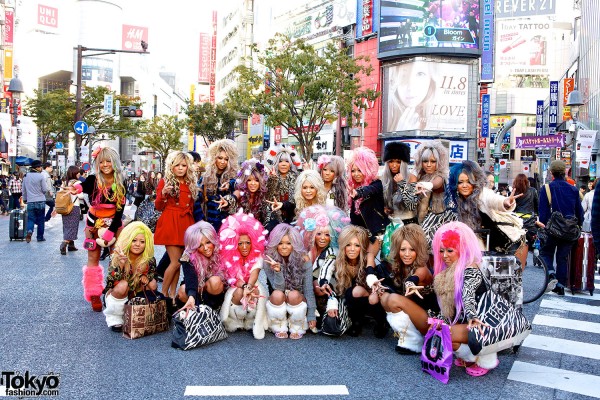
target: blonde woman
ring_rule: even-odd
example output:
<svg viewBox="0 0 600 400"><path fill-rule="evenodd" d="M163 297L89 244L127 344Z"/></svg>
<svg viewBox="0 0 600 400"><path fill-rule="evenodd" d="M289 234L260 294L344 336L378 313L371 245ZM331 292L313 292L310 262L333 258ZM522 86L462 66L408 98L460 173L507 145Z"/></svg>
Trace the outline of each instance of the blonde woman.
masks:
<svg viewBox="0 0 600 400"><path fill-rule="evenodd" d="M109 147L99 147L92 153L94 174L88 176L84 182L75 184L71 189L72 194L86 193L90 201L90 207L87 215L85 232L88 255L87 265L83 267L83 283L85 299L90 302L93 310L97 312L102 311L102 303L100 299L103 289L103 268L99 265L100 253L100 248L112 245L116 240L119 231L122 225L122 218L126 201L126 189L119 155L117 151Z"/></svg>
<svg viewBox="0 0 600 400"><path fill-rule="evenodd" d="M153 235L149 228L141 222L136 221L127 225L121 233L115 247L115 255L111 260L106 280L105 297L106 307L104 311L107 324L112 330L118 332L122 330L124 307L127 300L147 288L153 291L157 290L157 283L155 279L156 269L156 262L154 258L154 252Z"/></svg>
<svg viewBox="0 0 600 400"><path fill-rule="evenodd" d="M162 293L167 297L174 298L176 294L176 288L180 270L180 261L184 248L184 235L187 228L194 224L193 209L194 201L198 192L195 173L192 167L193 161L191 155L180 151L169 153L166 163L165 177L159 182L156 193L155 208L162 213L157 223L154 240L156 244L165 245L170 261L163 278Z"/></svg>

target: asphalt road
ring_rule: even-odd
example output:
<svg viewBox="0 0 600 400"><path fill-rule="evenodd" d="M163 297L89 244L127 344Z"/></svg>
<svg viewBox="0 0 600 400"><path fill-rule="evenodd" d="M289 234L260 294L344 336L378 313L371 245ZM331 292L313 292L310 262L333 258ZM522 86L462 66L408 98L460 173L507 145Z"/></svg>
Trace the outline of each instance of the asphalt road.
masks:
<svg viewBox="0 0 600 400"><path fill-rule="evenodd" d="M519 362L570 370L592 377L589 386L600 380L600 345L600 314L565 311L564 307L551 308L557 302L591 304L589 311L599 303L589 296L561 299L556 296L545 295L546 307L540 308L540 301L524 308L531 320L536 314L591 322L581 331L552 326L534 325L534 334L585 342L591 346L583 357L557 351L523 346L517 355L506 352L500 354L500 366L484 377L472 378L459 368L452 368L449 384L444 385L421 371L419 357L398 355L394 350L396 340L389 334L385 339L376 339L369 328L359 337L328 338L309 333L300 341L277 339L269 332L263 340L254 340L250 332L236 332L223 342L186 352L170 348L170 331L132 341L107 329L102 313L93 313L82 295L81 271L86 255L83 249L61 257L59 247L62 236L62 224L58 215L46 231L46 242L8 242L8 217L0 217L0 270L2 274L0 297L0 312L2 348L0 352L0 371L27 371L33 375L59 374L58 398L73 399L176 399L183 398L187 387L201 386L343 385L349 395L255 396L251 398L370 398L393 399L405 397L429 397L487 399L577 399L589 398L576 392L520 381ZM546 372L550 382L563 375ZM236 394L251 393L249 388L240 388ZM296 393L303 394L306 389L298 388ZM81 248L82 233L76 247Z"/></svg>

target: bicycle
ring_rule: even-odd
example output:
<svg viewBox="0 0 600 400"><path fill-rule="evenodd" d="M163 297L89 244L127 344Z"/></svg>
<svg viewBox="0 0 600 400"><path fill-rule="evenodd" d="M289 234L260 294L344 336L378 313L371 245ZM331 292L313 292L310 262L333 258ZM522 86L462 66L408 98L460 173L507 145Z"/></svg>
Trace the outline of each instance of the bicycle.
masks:
<svg viewBox="0 0 600 400"><path fill-rule="evenodd" d="M517 213L517 215L523 219L523 227L526 232L526 242L528 246L528 250L527 265L522 269L523 291L523 304L528 304L534 302L544 295L548 290L548 268L545 262L540 255L540 249L544 239L543 230L536 225L537 217L534 213Z"/></svg>

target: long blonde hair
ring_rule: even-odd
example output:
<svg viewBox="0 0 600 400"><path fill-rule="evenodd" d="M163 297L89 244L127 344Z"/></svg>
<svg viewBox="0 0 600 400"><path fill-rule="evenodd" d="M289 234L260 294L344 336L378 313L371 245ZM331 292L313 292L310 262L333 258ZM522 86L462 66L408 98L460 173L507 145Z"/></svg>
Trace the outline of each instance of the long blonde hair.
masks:
<svg viewBox="0 0 600 400"><path fill-rule="evenodd" d="M92 155L93 158L96 152L93 166L96 179L96 189L93 197L91 200L92 205L102 204L102 195L107 200L115 203L117 210L121 210L124 206L126 201L126 189L123 183L124 179L122 171L122 167L119 154L116 150L110 147L98 148ZM103 161L110 161L113 169L113 183L109 186L100 170L100 163ZM109 194L112 190L112 196Z"/></svg>
<svg viewBox="0 0 600 400"><path fill-rule="evenodd" d="M196 198L198 193L197 181L197 177L193 167L193 159L190 154L180 151L173 151L167 156L165 173L164 177L165 185L169 185L173 186L173 190L171 196L178 198L180 194L180 185L179 181L173 172L174 166L185 160L187 167L186 175L184 177L184 181L188 186L192 196L192 200Z"/></svg>
<svg viewBox="0 0 600 400"><path fill-rule="evenodd" d="M221 183L229 182L230 180L235 179L238 172L238 160L239 154L235 142L229 139L223 139L214 142L209 146L208 153L208 159L206 165L206 169L203 175L203 179L202 183L209 194L213 194L217 192L218 188L217 187L217 168L215 164L216 159L220 152L222 151L226 153L228 158L228 163L226 168L221 177Z"/></svg>
<svg viewBox="0 0 600 400"><path fill-rule="evenodd" d="M126 264L124 274L126 276L131 276L132 268L136 268L143 265L147 265L154 256L154 248L153 235L149 228L143 223L139 221L135 221L128 224L120 233L115 246L121 250L127 257L130 262ZM143 233L145 241L145 248L141 255L132 264L129 257L131 245L136 236ZM116 256L111 258L111 266L118 267L119 263L119 258Z"/></svg>
<svg viewBox="0 0 600 400"><path fill-rule="evenodd" d="M298 214L305 208L309 206L306 202L302 195L302 187L304 182L308 182L316 188L317 192L313 205L325 205L326 194L323 181L319 173L314 170L305 170L299 174L295 184L294 198L296 205L296 213Z"/></svg>
<svg viewBox="0 0 600 400"><path fill-rule="evenodd" d="M367 230L361 227L353 225L349 225L342 229L338 240L339 244L339 252L335 264L336 292L339 296L344 296L345 291L352 286L352 282L356 277L356 284L363 286L366 284L365 279L366 274L365 271L367 260L367 252L369 244L369 234ZM346 258L345 251L346 247L352 238L358 238L361 248L357 265L353 266L349 264Z"/></svg>

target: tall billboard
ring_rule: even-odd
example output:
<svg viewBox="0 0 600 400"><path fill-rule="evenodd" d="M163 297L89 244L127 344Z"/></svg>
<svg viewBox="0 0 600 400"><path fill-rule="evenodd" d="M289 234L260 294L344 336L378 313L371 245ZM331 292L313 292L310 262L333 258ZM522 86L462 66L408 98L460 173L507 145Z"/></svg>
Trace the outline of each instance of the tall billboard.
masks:
<svg viewBox="0 0 600 400"><path fill-rule="evenodd" d="M429 0L395 1L380 0L380 15L379 58L384 59L404 55L412 55L430 53L456 55L479 56L480 52L479 43L480 13L480 0Z"/></svg>
<svg viewBox="0 0 600 400"><path fill-rule="evenodd" d="M383 132L396 132L416 130L421 130L455 132L467 132L468 118L469 80L469 65L463 64L431 62L418 60L384 67L384 99Z"/></svg>

